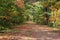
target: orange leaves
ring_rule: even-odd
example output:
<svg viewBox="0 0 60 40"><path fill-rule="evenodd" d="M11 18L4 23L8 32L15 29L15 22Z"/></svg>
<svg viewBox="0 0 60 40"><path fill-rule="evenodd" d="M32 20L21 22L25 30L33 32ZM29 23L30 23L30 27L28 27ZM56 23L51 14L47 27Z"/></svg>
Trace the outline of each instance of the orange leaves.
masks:
<svg viewBox="0 0 60 40"><path fill-rule="evenodd" d="M48 19L51 21L55 21L56 19L56 17L53 17Z"/></svg>
<svg viewBox="0 0 60 40"><path fill-rule="evenodd" d="M56 5L60 6L60 1L55 3L57 4Z"/></svg>
<svg viewBox="0 0 60 40"><path fill-rule="evenodd" d="M58 2L56 2L57 9L58 8L60 8L60 1Z"/></svg>
<svg viewBox="0 0 60 40"><path fill-rule="evenodd" d="M49 0L50 2L54 2L56 0Z"/></svg>
<svg viewBox="0 0 60 40"><path fill-rule="evenodd" d="M24 6L24 1L22 0L17 0L18 4L17 2L18 7L23 8Z"/></svg>

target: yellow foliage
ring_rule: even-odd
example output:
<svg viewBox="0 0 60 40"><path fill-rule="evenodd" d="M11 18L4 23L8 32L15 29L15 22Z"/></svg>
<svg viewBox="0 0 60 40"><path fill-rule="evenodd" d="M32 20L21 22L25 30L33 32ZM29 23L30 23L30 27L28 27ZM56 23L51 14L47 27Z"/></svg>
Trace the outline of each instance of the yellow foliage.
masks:
<svg viewBox="0 0 60 40"><path fill-rule="evenodd" d="M16 12L12 12L11 14L10 12L10 16L16 16L20 13Z"/></svg>
<svg viewBox="0 0 60 40"><path fill-rule="evenodd" d="M43 3L43 6L46 7L48 6L48 3Z"/></svg>
<svg viewBox="0 0 60 40"><path fill-rule="evenodd" d="M0 18L5 18L5 16L0 16Z"/></svg>
<svg viewBox="0 0 60 40"><path fill-rule="evenodd" d="M60 1L58 2L56 2L56 7L59 8L60 8Z"/></svg>

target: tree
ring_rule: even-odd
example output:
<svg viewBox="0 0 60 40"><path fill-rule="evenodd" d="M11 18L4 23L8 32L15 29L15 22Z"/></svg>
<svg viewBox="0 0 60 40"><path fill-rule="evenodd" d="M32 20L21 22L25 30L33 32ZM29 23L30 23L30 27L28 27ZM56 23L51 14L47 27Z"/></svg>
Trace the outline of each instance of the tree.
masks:
<svg viewBox="0 0 60 40"><path fill-rule="evenodd" d="M0 30L2 28L6 29L4 28L11 28L12 25L19 24L23 23L24 18L22 14L23 12L23 10L15 4L16 0L0 0L0 4L1 2L0 7L0 28L1 26ZM21 13L21 11L22 11L22 12Z"/></svg>

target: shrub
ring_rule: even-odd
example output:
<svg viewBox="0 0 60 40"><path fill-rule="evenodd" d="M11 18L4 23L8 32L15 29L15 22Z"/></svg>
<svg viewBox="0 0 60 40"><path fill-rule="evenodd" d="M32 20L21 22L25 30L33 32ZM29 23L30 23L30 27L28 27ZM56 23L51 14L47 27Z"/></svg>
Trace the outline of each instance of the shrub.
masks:
<svg viewBox="0 0 60 40"><path fill-rule="evenodd" d="M3 28L11 28L11 26L15 24L19 24L23 23L24 19L24 15L22 14L24 14L24 10L20 8L16 5L14 3L15 0L0 0L0 4L1 2L0 7L0 30L3 26Z"/></svg>

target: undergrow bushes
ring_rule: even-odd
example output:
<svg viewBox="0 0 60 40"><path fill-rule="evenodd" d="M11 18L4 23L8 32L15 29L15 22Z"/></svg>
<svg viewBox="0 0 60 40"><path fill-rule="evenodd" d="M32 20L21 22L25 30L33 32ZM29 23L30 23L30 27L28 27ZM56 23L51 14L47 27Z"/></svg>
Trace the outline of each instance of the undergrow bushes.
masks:
<svg viewBox="0 0 60 40"><path fill-rule="evenodd" d="M24 10L20 8L16 5L14 3L15 0L0 0L0 4L1 2L0 7L0 29L4 28L2 29L7 28L11 28L12 25L18 24L22 24L24 21L24 17L23 13L24 15Z"/></svg>

